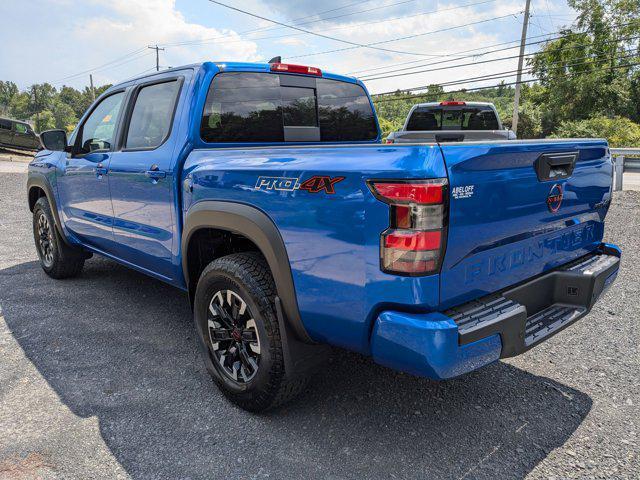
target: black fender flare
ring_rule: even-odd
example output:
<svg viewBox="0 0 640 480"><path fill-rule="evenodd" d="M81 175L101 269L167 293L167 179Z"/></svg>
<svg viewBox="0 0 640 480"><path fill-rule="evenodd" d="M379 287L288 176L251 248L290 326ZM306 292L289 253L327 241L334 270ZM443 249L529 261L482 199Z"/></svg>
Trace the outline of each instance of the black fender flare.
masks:
<svg viewBox="0 0 640 480"><path fill-rule="evenodd" d="M195 286L189 285L190 277L188 269L188 248L192 235L197 231L203 228L212 228L227 231L241 235L252 241L260 250L270 267L276 286L277 292L287 324L294 332L298 339L306 343L314 343L305 329L300 316L294 284L287 252L282 238L278 229L271 219L262 211L246 204L222 201L201 201L192 206L186 213L181 245L183 274L190 292Z"/></svg>
<svg viewBox="0 0 640 480"><path fill-rule="evenodd" d="M31 190L35 188L39 188L43 190L51 208L54 218L56 228L61 237L68 246L73 246L64 233L57 206L56 199L49 181L42 173L30 172L27 181L27 200L28 202Z"/></svg>

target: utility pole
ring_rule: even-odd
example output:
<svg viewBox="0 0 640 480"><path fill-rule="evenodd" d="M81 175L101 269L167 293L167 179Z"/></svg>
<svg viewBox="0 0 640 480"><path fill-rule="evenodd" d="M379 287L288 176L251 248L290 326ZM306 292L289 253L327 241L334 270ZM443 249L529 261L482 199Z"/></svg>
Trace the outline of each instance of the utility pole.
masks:
<svg viewBox="0 0 640 480"><path fill-rule="evenodd" d="M90 86L92 97L92 99L95 103L95 92L94 85L93 81L92 74L90 74Z"/></svg>
<svg viewBox="0 0 640 480"><path fill-rule="evenodd" d="M512 131L517 134L519 115L519 105L521 85L521 80L527 32L530 14L530 0L526 0L521 40L519 55L517 76L516 81L514 99L514 103L512 125Z"/></svg>
<svg viewBox="0 0 640 480"><path fill-rule="evenodd" d="M166 49L164 48L159 48L157 44L154 46L148 46L148 48L153 49L156 51L156 71L159 71L159 52L160 50L164 51Z"/></svg>
<svg viewBox="0 0 640 480"><path fill-rule="evenodd" d="M37 89L35 85L33 85L32 88L32 92L34 99L34 103L36 110L36 124L37 124L36 128L39 132L41 128L40 123L40 117L39 113L40 113L38 104Z"/></svg>

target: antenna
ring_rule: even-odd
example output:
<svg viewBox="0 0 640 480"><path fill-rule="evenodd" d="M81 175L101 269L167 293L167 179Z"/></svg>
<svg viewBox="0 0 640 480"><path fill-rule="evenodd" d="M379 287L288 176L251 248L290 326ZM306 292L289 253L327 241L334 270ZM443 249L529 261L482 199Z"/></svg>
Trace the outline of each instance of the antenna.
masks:
<svg viewBox="0 0 640 480"><path fill-rule="evenodd" d="M268 62L269 64L276 63L281 63L282 59L282 57L281 56L277 56L275 57L274 57Z"/></svg>

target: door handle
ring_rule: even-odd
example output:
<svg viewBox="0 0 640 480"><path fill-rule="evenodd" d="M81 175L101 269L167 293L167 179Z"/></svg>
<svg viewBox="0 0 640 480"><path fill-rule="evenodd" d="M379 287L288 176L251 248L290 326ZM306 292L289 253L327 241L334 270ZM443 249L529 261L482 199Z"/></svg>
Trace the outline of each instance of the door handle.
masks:
<svg viewBox="0 0 640 480"><path fill-rule="evenodd" d="M155 164L150 167L150 169L145 172L145 175L153 180L157 180L166 177L166 171L160 170L158 166L158 165Z"/></svg>
<svg viewBox="0 0 640 480"><path fill-rule="evenodd" d="M103 166L103 164L102 163L98 163L96 166L95 171L97 177L99 178L103 175L106 175L108 172L108 168Z"/></svg>

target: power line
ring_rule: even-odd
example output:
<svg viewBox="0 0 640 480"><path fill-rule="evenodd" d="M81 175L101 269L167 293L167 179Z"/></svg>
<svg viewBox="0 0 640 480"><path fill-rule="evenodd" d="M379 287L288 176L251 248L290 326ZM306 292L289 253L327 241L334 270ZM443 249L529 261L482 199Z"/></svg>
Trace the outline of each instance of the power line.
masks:
<svg viewBox="0 0 640 480"><path fill-rule="evenodd" d="M404 92L408 92L414 90L422 90L428 87L422 86L424 87L417 87L372 95L372 101L375 103L385 103L388 101L396 101L412 99L422 97L428 95L432 95L432 93L427 92L420 94L412 94L402 97L395 96L386 98L379 99L373 98L376 97L394 95ZM533 79L522 80L519 82L514 81L508 83L502 82L498 84L481 86L480 87L464 88L442 92L444 93L467 92L472 91L493 89L498 87L511 86L518 84L516 83L525 84L540 81L540 78L531 78ZM624 68L630 68L640 66L640 63L629 63L631 64L626 64L610 67L606 70L610 70ZM568 75L560 81L565 81L575 77L586 75L593 72L575 72L575 73ZM433 84L432 86L440 86L443 84Z"/></svg>
<svg viewBox="0 0 640 480"><path fill-rule="evenodd" d="M416 68L457 61L466 58L474 58L497 52L518 48L519 44L500 49L461 56L457 58L427 63L401 69L394 69L370 75L359 76L360 80L380 74L392 73L398 71L404 71ZM345 75L351 75L359 73L384 69L395 66L419 63L424 60L420 59L410 61L384 65L376 67L348 72ZM534 42L527 42L527 46L539 44L570 37L583 35L585 32L571 32ZM494 47L515 43L519 43L519 40L504 42L466 50L454 52L450 55L458 55ZM628 22L612 26L619 29L634 22ZM532 39L547 37L553 34L544 34L530 37L528 38ZM626 40L630 40L637 37L628 37ZM552 33L555 34L562 33L562 31ZM624 40L626 38L617 39L617 41ZM579 46L575 46L570 48L579 48Z"/></svg>
<svg viewBox="0 0 640 480"><path fill-rule="evenodd" d="M519 44L514 46L508 47L485 52L477 53L451 59L444 60L398 69L394 69L376 74L360 76L358 78L364 81L365 80L370 81L385 78L408 75L433 71L440 69L422 70L396 75L386 75L392 73L410 70L421 67L453 62L465 59L466 58L476 58L498 52L519 48ZM517 55L515 56L502 57L484 61L480 61L464 64L448 66L441 69L448 69L455 68L459 66L464 66L501 61L518 57ZM532 45L544 43L550 41L550 39L540 41L527 43L527 45ZM535 55L535 52L527 55L526 56ZM377 75L384 75L386 76L375 76Z"/></svg>
<svg viewBox="0 0 640 480"><path fill-rule="evenodd" d="M313 15L311 15L294 19L292 25L298 26L307 24L320 22L353 15L391 7L414 2L419 0L403 0L398 2L364 10L313 20L306 22L297 22L297 21L326 13L347 7L336 8L319 12ZM162 44L169 46L178 46L204 43L232 37L229 35L221 35L223 36L214 37L197 41L180 42L168 44ZM278 26L274 27L262 27L239 32L238 35L243 35L263 31L274 31L289 27ZM265 37L268 38L283 38L280 36L274 37ZM358 3L368 3L366 2L355 2Z"/></svg>
<svg viewBox="0 0 640 480"><path fill-rule="evenodd" d="M519 70L518 69L483 75L475 77L470 77L463 79L449 81L437 84L439 86L450 86L480 81L493 80L517 76ZM584 61L565 65L567 67L583 65L589 63L588 61ZM638 57L636 54L631 54L616 58L619 60ZM598 60L596 57L583 57L579 60ZM529 74L533 72L533 68L528 68L522 71L524 73ZM610 59L602 59L606 61ZM563 63L561 62L553 62L556 63ZM426 86L422 88L429 88Z"/></svg>
<svg viewBox="0 0 640 480"><path fill-rule="evenodd" d="M371 44L362 44L312 31L298 27L294 25L288 24L259 15L221 2L217 0L208 0L210 2L224 7L250 16L282 26L323 38L347 44L353 46L348 49L355 48L367 48L394 53L424 56L431 56L427 54L422 54L415 52L409 52L383 48L376 46L385 43L389 43L393 41L397 41L400 39L395 39L382 42L375 42ZM413 38L421 35L417 34L401 38ZM287 57L290 58L298 58L296 57ZM475 22L479 24L483 22Z"/></svg>
<svg viewBox="0 0 640 480"><path fill-rule="evenodd" d="M469 23L421 33L404 36L354 47L349 47L293 56L285 57L289 59L306 57L351 50L364 47L373 48L377 45L399 41L444 32L476 25L502 19L515 16L523 12L515 12L508 14L477 21ZM423 54L415 52L400 52L406 54L422 56L438 57L442 55L434 54Z"/></svg>
<svg viewBox="0 0 640 480"><path fill-rule="evenodd" d="M363 25L371 25L399 20L404 20L411 18L460 9L490 3L494 3L500 0L482 0L477 2L441 9L432 10L413 14L393 17L367 22L354 23L323 29L323 32L350 29ZM201 44L210 43L234 37L233 35L224 35L216 37L212 37L208 39L162 44L160 45L169 46L199 45ZM248 40L237 40L234 42L251 40L252 41L282 38L288 38L295 35L290 34L286 34L246 39ZM237 35L243 35L249 33L254 33L260 31L271 31L283 29L285 27L264 27L260 29L254 29L238 33ZM323 22L337 17L326 17L302 23L291 23L297 26L305 24ZM384 8L401 4L408 3L407 1L392 4L379 7ZM297 33L296 35L306 35L306 33ZM371 9L365 11L378 10L377 9ZM352 15L352 13L343 15Z"/></svg>
<svg viewBox="0 0 640 480"><path fill-rule="evenodd" d="M518 40L514 40L484 46L451 53L439 55L439 57L458 56L458 58L451 59L440 62L429 63L407 67L407 69L416 68L441 63L454 61L466 58L477 57L496 52L503 51L519 47L519 45L508 47L501 49L476 53L464 56L459 56L464 53L475 52L481 50L519 42ZM347 72L346 75L352 75L358 73L366 72L385 69L391 67L419 63L423 61L422 59L408 61L395 63L359 70ZM564 37L562 36L558 36L534 42L528 43L528 45L531 45L543 43ZM529 38L531 39L545 37L549 37L549 34L534 36ZM388 73L395 71L400 71L400 69L396 70L395 69L388 72L380 72L381 74ZM370 76L376 75L375 73Z"/></svg>
<svg viewBox="0 0 640 480"><path fill-rule="evenodd" d="M404 71L420 67L418 66L408 67L387 72L383 72L383 75L377 76L372 75L359 77L360 80L367 81L371 81L402 76L406 76L415 74L432 72L482 64L502 61L517 58L521 55L512 55L503 57L460 64L424 70L420 70L404 73L398 73L394 74L394 72ZM425 64L420 66L426 66L457 61L464 58L481 56L477 54L460 58L447 60ZM640 38L639 36L614 39L608 42L602 42L607 44L612 43L617 43L624 40L634 40ZM488 54L519 47L519 45L507 48L483 53L483 56ZM575 45L566 48L563 50L570 50L584 47L584 45ZM547 42L548 40L528 43L524 45L529 45ZM523 55L529 57L537 55L536 52Z"/></svg>
<svg viewBox="0 0 640 480"><path fill-rule="evenodd" d="M144 51L144 48L140 48L135 50L104 64L100 65L100 66L89 69L67 76L61 78L53 81L54 83L58 83L67 79L72 78L86 74L101 69L106 66L110 65L130 56L140 52Z"/></svg>
<svg viewBox="0 0 640 480"><path fill-rule="evenodd" d="M94 69L87 71L94 73L99 72L105 70L111 70L122 66L147 56L152 55L152 52L146 52L135 56L126 60L113 64L105 65L101 68ZM66 77L66 81L67 80L83 76L87 73L83 72ZM60 85L64 84L64 81L55 81L50 83L54 85Z"/></svg>
<svg viewBox="0 0 640 480"><path fill-rule="evenodd" d="M426 85L404 89L408 91L426 89L433 85L437 85L439 86L468 83L472 81L479 81L491 79L491 80L506 77L515 76L518 71L517 69L489 74L487 74L480 76L445 82L437 84ZM564 60L559 60L554 62L550 62L549 65L560 65L565 68L583 65L589 63L589 60L602 61L608 61L612 59L608 58L599 58L599 56L606 52L598 51L600 52L595 52L595 56L588 55L574 60L578 60L572 63L568 63ZM626 55L616 57L616 60L621 60L629 58L633 58L638 56L634 49L620 51ZM535 69L532 67L526 69L526 73L530 73ZM385 92L388 93L395 93L393 92ZM378 95L385 95L383 93Z"/></svg>

